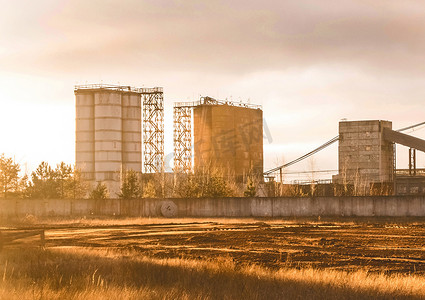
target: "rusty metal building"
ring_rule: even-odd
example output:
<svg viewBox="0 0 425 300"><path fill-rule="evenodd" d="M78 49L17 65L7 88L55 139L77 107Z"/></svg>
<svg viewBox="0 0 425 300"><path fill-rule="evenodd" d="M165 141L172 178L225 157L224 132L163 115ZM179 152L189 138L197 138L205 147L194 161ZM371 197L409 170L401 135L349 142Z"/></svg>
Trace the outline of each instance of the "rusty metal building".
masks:
<svg viewBox="0 0 425 300"><path fill-rule="evenodd" d="M189 103L176 103L174 108L175 124L174 140L175 146L175 171L181 171L185 172L205 168L218 170L228 176L234 176L240 181L250 175L262 179L263 167L263 113L260 106L250 104L216 100L209 97L203 97L199 102ZM191 125L193 121L193 133Z"/></svg>

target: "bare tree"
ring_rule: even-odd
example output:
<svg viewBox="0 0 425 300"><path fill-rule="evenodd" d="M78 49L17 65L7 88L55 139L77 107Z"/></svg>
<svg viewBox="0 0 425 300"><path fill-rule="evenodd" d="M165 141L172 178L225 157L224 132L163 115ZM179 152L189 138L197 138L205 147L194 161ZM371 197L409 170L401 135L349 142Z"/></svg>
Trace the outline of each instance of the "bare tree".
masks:
<svg viewBox="0 0 425 300"><path fill-rule="evenodd" d="M81 171L74 166L73 170L72 171L72 175L69 179L66 185L65 196L65 198L80 199L84 198L87 196L88 186L87 182L85 182L81 174Z"/></svg>
<svg viewBox="0 0 425 300"><path fill-rule="evenodd" d="M70 185L73 180L72 181L73 170L71 165L68 165L63 162L59 163L54 171L54 175L57 183L57 191L60 199L61 198L66 198Z"/></svg>

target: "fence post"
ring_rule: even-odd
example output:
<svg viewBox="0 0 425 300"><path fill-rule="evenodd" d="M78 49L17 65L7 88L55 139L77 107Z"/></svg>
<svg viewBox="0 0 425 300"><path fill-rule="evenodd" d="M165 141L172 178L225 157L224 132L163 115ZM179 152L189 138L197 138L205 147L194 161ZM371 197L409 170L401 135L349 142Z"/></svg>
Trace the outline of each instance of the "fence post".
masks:
<svg viewBox="0 0 425 300"><path fill-rule="evenodd" d="M45 233L44 228L42 231L41 229L40 236L41 247L44 249L45 245Z"/></svg>

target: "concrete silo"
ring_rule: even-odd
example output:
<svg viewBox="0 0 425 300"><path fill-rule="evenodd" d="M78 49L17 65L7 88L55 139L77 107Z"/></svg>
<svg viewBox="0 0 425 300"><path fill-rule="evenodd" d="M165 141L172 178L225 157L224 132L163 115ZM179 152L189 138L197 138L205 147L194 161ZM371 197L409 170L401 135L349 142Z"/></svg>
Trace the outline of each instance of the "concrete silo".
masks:
<svg viewBox="0 0 425 300"><path fill-rule="evenodd" d="M155 101L161 102L156 106L163 108L162 88L135 88L127 86L97 85L75 86L76 104L76 167L81 170L83 177L93 186L98 182L104 183L107 187L111 197L116 197L120 190L122 174L123 171L131 170L141 173L142 169L143 146L142 141L142 128L150 128L152 120L142 120L142 106L147 102L145 109L150 116L157 114L163 117L163 110L150 111L150 105L152 101L151 94L155 95ZM153 145L149 144L145 146L156 149L160 153L148 152L153 156L163 155L163 143ZM149 134L163 136L163 131L148 130L146 143L152 143ZM160 117L154 120L162 120ZM155 126L160 129L164 127Z"/></svg>

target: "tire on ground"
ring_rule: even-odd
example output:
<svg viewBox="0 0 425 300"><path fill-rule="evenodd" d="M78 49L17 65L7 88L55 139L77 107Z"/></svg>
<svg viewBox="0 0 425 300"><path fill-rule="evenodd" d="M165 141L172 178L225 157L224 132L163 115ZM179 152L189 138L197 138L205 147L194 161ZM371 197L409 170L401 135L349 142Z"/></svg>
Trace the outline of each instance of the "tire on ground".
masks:
<svg viewBox="0 0 425 300"><path fill-rule="evenodd" d="M172 201L164 201L161 206L161 212L162 216L169 218L178 216L177 215L178 209L176 204Z"/></svg>

